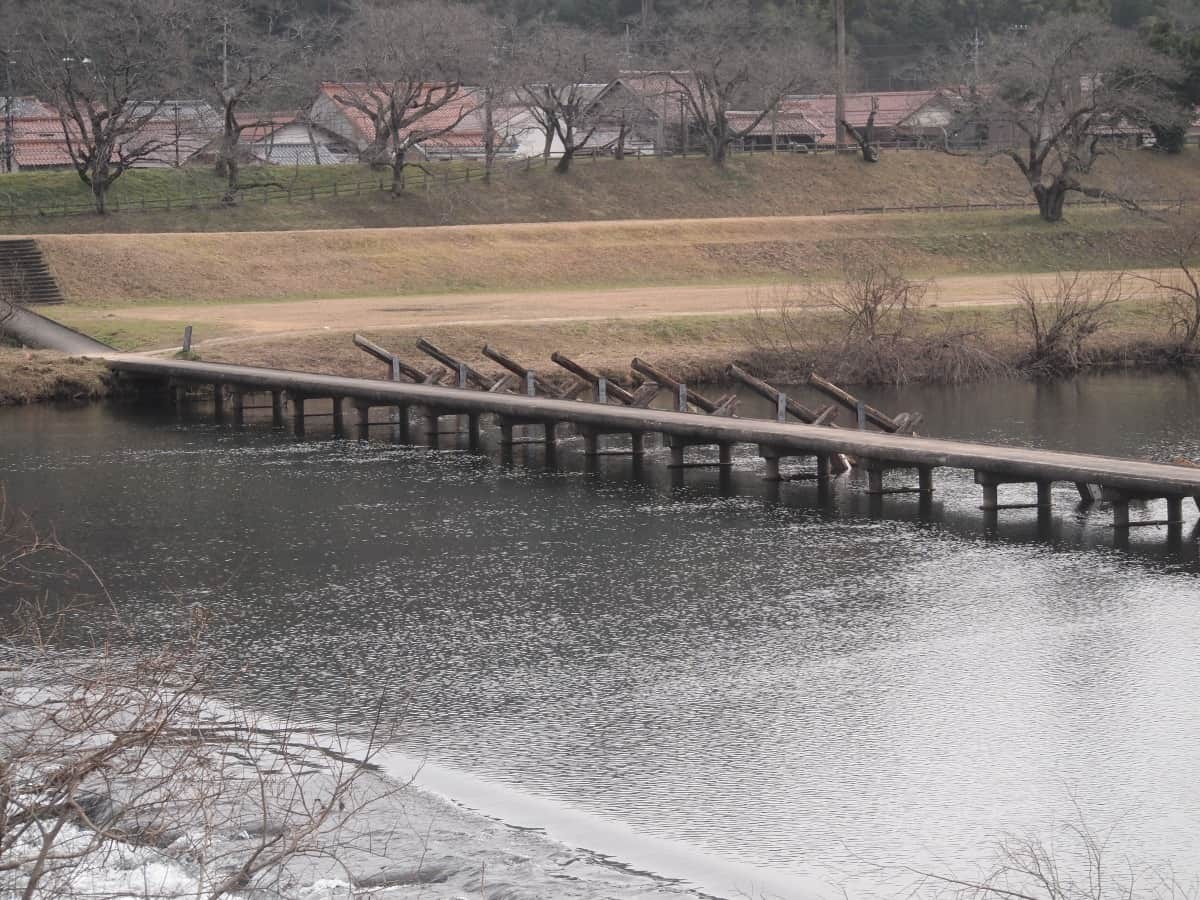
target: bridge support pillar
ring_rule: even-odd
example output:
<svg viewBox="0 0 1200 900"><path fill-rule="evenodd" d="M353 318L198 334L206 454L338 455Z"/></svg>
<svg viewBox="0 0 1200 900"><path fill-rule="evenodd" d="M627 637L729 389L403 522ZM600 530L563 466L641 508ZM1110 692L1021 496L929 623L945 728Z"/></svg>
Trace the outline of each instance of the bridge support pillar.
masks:
<svg viewBox="0 0 1200 900"><path fill-rule="evenodd" d="M1111 503L1113 512L1113 528L1120 530L1126 530L1132 527L1166 525L1170 531L1177 532L1183 527L1183 505L1184 495L1168 495L1130 491L1102 486L1101 491L1102 499ZM1166 519L1131 521L1129 513L1130 501L1153 499L1166 499L1167 515Z"/></svg>
<svg viewBox="0 0 1200 900"><path fill-rule="evenodd" d="M1049 509L1052 504L1052 481L1043 479L1032 479L1025 477L1012 477L976 469L974 476L976 483L982 487L983 495L983 502L980 508L985 511L994 512L1004 509ZM1011 503L1003 504L999 502L998 486L1008 484L1031 484L1036 484L1037 500L1033 503Z"/></svg>
<svg viewBox="0 0 1200 900"><path fill-rule="evenodd" d="M589 456L598 456L600 448L600 437L598 433L590 429L581 431L584 440L585 454Z"/></svg>
<svg viewBox="0 0 1200 900"><path fill-rule="evenodd" d="M916 493L928 498L933 492L933 466L908 462L885 460L862 457L858 461L858 466L866 470L868 475L868 495L881 496L888 494ZM913 470L918 472L918 487L885 488L883 480L885 472L892 470Z"/></svg>
<svg viewBox="0 0 1200 900"><path fill-rule="evenodd" d="M225 385L222 383L214 383L212 388L213 396L214 414L219 419L224 417L225 409Z"/></svg>
<svg viewBox="0 0 1200 900"><path fill-rule="evenodd" d="M332 408L332 421L334 436L339 437L344 437L344 415L343 398L339 396L335 396L331 398Z"/></svg>
<svg viewBox="0 0 1200 900"><path fill-rule="evenodd" d="M293 422L293 431L296 437L303 437L305 433L305 397L297 395L291 395L290 398L292 406Z"/></svg>
<svg viewBox="0 0 1200 900"><path fill-rule="evenodd" d="M771 481L800 480L815 480L826 483L831 476L831 458L827 455L815 455L815 472L799 472L784 476L781 471L781 464L782 460L792 457L800 458L811 454L793 452L783 448L760 444L758 448L759 455L763 458L765 465L764 480Z"/></svg>
<svg viewBox="0 0 1200 900"><path fill-rule="evenodd" d="M356 405L357 417L357 435L360 440L367 440L369 437L370 415L370 407L366 405Z"/></svg>
<svg viewBox="0 0 1200 900"><path fill-rule="evenodd" d="M284 424L284 409L283 392L280 390L271 390L272 423L274 427L282 427Z"/></svg>
<svg viewBox="0 0 1200 900"><path fill-rule="evenodd" d="M431 447L437 447L439 440L440 417L438 412L430 408L424 409L421 417L423 424L424 440Z"/></svg>
<svg viewBox="0 0 1200 900"><path fill-rule="evenodd" d="M472 451L479 449L480 443L480 413L470 413L468 416L468 438L469 446Z"/></svg>
<svg viewBox="0 0 1200 900"><path fill-rule="evenodd" d="M243 389L237 386L232 386L230 392L234 423L238 425L244 425L245 399Z"/></svg>
<svg viewBox="0 0 1200 900"><path fill-rule="evenodd" d="M631 454L636 457L642 457L645 452L645 434L642 432L632 432L630 436L631 440ZM1200 499L1196 502L1200 503Z"/></svg>

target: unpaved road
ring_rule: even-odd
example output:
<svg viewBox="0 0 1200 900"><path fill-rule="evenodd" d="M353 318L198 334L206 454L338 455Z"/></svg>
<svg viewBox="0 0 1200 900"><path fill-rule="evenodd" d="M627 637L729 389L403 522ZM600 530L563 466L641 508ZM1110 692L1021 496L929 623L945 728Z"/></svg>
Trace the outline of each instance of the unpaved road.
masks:
<svg viewBox="0 0 1200 900"><path fill-rule="evenodd" d="M218 326L227 335L244 338L332 330L396 329L440 325L611 319L634 319L695 315L726 315L747 313L756 306L776 307L782 295L778 287L742 285L651 287L602 290L571 290L540 293L507 292L394 296L221 304L182 304L158 306L135 306L95 311L98 318L180 322L184 320L196 326ZM1012 304L1015 275L948 276L934 280L925 303L940 306L984 306ZM1129 278L1127 294L1148 296L1152 289L1147 283ZM1024 276L1040 288L1054 285L1055 274ZM1100 279L1110 273L1094 273Z"/></svg>

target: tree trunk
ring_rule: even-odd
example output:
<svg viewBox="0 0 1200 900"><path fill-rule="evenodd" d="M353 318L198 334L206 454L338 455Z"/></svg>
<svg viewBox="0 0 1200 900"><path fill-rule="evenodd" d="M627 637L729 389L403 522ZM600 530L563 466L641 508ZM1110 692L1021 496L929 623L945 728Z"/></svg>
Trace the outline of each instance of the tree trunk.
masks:
<svg viewBox="0 0 1200 900"><path fill-rule="evenodd" d="M551 158L554 133L555 133L553 128L546 128L544 147L542 154L543 158L547 160Z"/></svg>
<svg viewBox="0 0 1200 900"><path fill-rule="evenodd" d="M103 215L107 214L107 192L109 185L107 173L103 175L94 174L91 179L91 190L93 198L93 204L95 209L98 214Z"/></svg>
<svg viewBox="0 0 1200 900"><path fill-rule="evenodd" d="M392 168L392 179L391 192L394 197L398 197L402 195L404 191L404 171L406 163L406 149L402 145L398 145L393 155Z"/></svg>
<svg viewBox="0 0 1200 900"><path fill-rule="evenodd" d="M496 155L496 137L494 127L493 107L494 103L490 88L485 97L484 108L484 171L483 180L485 184L490 184Z"/></svg>
<svg viewBox="0 0 1200 900"><path fill-rule="evenodd" d="M569 170L571 162L575 153L575 149L571 143L565 143L562 156L559 159L555 167L555 172L561 175L566 174Z"/></svg>
<svg viewBox="0 0 1200 900"><path fill-rule="evenodd" d="M1040 216L1045 222L1060 222L1063 216L1063 209L1068 186L1060 179L1055 179L1050 185L1038 184L1034 186L1034 193L1038 203Z"/></svg>
<svg viewBox="0 0 1200 900"><path fill-rule="evenodd" d="M729 142L723 135L711 134L708 137L710 159L716 166L724 166L728 156Z"/></svg>
<svg viewBox="0 0 1200 900"><path fill-rule="evenodd" d="M237 189L237 180L236 163L232 161L236 154L239 135L234 114L235 100L231 101L227 100L224 104L223 127L221 138L218 147L218 154L215 164L216 175L227 180L228 190L233 191Z"/></svg>

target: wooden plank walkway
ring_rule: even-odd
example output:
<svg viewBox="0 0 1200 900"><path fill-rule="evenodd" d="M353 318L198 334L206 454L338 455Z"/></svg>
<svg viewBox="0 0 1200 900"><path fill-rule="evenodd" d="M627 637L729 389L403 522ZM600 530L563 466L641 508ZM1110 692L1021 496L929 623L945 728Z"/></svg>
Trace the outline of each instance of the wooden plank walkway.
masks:
<svg viewBox="0 0 1200 900"><path fill-rule="evenodd" d="M480 415L495 415L507 440L514 424L544 425L547 442L553 442L555 425L572 422L585 436L620 433L633 435L639 448L646 433L661 433L672 446L672 465L683 465L683 447L718 446L722 463L728 464L730 446L737 444L755 444L767 462L795 456L816 457L819 477L828 477L828 460L837 453L852 456L869 475L870 492L884 494L882 473L892 470L917 470L920 492L931 492L933 469L952 468L972 471L984 492L984 509L998 510L997 486L1016 482L1038 485L1038 506L1049 505L1049 485L1055 482L1101 486L1105 499L1113 503L1115 526L1129 527L1128 508L1130 500L1166 498L1168 505L1167 525L1181 522L1183 499L1200 497L1200 468L1081 453L1043 450L824 427L763 419L749 419L408 383L390 382L253 367L122 355L108 358L108 365L118 376L162 383L196 383L217 386L219 398L227 387L238 396L252 390L270 391L277 404L280 392L286 392L299 410L297 429L302 430L304 399L333 398L335 423L340 423L343 399L358 407L360 425L371 407L409 407L420 411L428 435L437 435L439 416L464 414L470 418L472 435L477 436Z"/></svg>

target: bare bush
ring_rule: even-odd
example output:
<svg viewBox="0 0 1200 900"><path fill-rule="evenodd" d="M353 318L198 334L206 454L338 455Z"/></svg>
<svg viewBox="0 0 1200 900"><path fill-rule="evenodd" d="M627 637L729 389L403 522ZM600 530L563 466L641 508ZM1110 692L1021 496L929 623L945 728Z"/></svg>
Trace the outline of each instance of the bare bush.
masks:
<svg viewBox="0 0 1200 900"><path fill-rule="evenodd" d="M1176 249L1175 257L1176 271L1171 275L1138 275L1139 279L1152 285L1161 299L1165 302L1163 313L1167 321L1170 335L1178 341L1180 348L1186 351L1196 350L1200 344L1200 274L1192 263L1200 252L1200 229L1182 238Z"/></svg>
<svg viewBox="0 0 1200 900"><path fill-rule="evenodd" d="M792 284L754 293L751 301L752 317L745 337L758 354L769 359L767 367L783 367L800 374L818 368L838 380L867 383L901 383L911 380L931 380L956 383L1010 375L1011 367L987 348L980 330L950 318L938 316L924 306L932 285L906 277L896 265L885 260L862 263L847 262L842 281L808 287Z"/></svg>
<svg viewBox="0 0 1200 900"><path fill-rule="evenodd" d="M365 780L385 737L372 725L354 741L312 733L286 722L270 722L227 709L211 692L218 668L204 646L208 614L198 607L185 611L171 640L151 651L114 649L134 641L109 603L95 604L95 594L106 596L91 568L27 517L11 510L0 496L0 658L0 896L23 898L129 895L163 897L290 896L323 877L352 885L349 864L387 841L381 832L361 833L356 819L391 790ZM84 602L84 617L96 634L89 650L61 639L76 620L65 584L77 576L76 588L92 581L92 597ZM46 585L54 584L60 603L47 604Z"/></svg>
<svg viewBox="0 0 1200 900"><path fill-rule="evenodd" d="M847 260L843 265L843 279L839 282L815 288L812 295L815 305L831 307L840 314L846 343L865 341L869 343L894 342L904 337L911 330L915 313L921 308L929 289L929 284L907 278L899 268L887 261L875 260L861 262Z"/></svg>
<svg viewBox="0 0 1200 900"><path fill-rule="evenodd" d="M1018 331L1032 343L1021 364L1034 374L1049 376L1077 371L1087 362L1086 345L1095 335L1112 324L1112 316L1116 306L1128 298L1126 274L1087 275L1077 272L1069 274L1058 273L1052 284L1041 286L1030 278L1022 278L1013 284L1013 296L1019 302L1014 320Z"/></svg>
<svg viewBox="0 0 1200 900"><path fill-rule="evenodd" d="M1116 829L1101 833L1089 826L1077 806L1076 819L1060 822L1049 835L1004 835L995 842L992 860L971 877L905 869L920 879L907 893L911 897L950 898L957 900L1147 900L1196 900L1200 895L1200 884L1181 882L1169 868L1135 860L1116 849Z"/></svg>

